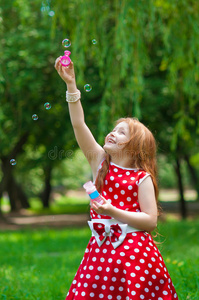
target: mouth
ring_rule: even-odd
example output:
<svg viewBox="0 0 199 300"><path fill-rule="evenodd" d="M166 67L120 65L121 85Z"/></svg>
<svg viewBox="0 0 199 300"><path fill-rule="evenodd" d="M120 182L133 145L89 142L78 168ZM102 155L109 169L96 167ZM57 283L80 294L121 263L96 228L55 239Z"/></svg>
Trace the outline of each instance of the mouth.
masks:
<svg viewBox="0 0 199 300"><path fill-rule="evenodd" d="M107 141L108 143L115 144L116 143L113 139L109 138Z"/></svg>

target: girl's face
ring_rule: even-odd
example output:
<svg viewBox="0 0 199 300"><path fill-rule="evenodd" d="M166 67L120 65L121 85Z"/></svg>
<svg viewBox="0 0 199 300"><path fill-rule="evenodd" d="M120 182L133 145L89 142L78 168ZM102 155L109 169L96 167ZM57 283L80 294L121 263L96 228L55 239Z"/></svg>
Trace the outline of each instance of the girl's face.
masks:
<svg viewBox="0 0 199 300"><path fill-rule="evenodd" d="M104 147L103 147L106 152L110 154L114 152L115 154L117 151L119 152L126 146L122 144L125 143L130 139L129 125L128 125L125 121L120 123L106 136L105 140L105 144Z"/></svg>

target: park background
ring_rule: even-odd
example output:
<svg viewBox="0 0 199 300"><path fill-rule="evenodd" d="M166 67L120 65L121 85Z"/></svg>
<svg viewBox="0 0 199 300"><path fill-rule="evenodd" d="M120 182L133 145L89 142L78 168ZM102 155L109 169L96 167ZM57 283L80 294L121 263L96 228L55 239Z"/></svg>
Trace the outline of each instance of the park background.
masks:
<svg viewBox="0 0 199 300"><path fill-rule="evenodd" d="M79 264L90 235L86 222L89 217L89 201L82 189L82 185L91 178L91 171L75 140L65 99L66 86L57 74L54 68L55 59L67 50L71 51L71 57L75 65L77 84L82 94L82 100L86 121L98 142L103 145L104 137L112 128L115 120L122 116L135 116L152 131L158 143L159 198L163 211L158 228L161 235L160 249L166 262L180 299L199 300L198 264L199 260L198 232L199 228L198 214L199 210L199 63L199 2L190 0L173 1L151 0L130 1L52 0L0 0L0 168L0 299L6 300L17 299L63 299L68 289ZM62 46L62 39L69 39L72 45L67 49ZM92 88L91 92L84 91L85 84L90 84ZM52 106L47 111L43 105L48 102ZM38 116L37 120L31 119L34 114ZM15 160L16 164L10 164L11 159Z"/></svg>

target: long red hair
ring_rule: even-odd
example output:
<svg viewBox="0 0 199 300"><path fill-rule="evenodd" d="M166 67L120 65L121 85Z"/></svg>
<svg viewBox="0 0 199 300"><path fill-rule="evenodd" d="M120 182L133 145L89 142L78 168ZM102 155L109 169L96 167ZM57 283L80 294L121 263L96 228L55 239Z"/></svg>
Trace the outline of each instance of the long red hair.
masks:
<svg viewBox="0 0 199 300"><path fill-rule="evenodd" d="M157 202L158 194L157 174L156 151L156 142L154 137L150 130L135 118L122 118L116 121L116 125L122 122L126 122L129 126L130 135L130 139L123 145L125 145L124 149L133 156L129 166L130 167L134 168L148 172L151 176L154 187L156 199ZM104 182L105 177L108 171L111 158L107 153L102 167L99 171L96 180L96 186L98 191L101 192Z"/></svg>

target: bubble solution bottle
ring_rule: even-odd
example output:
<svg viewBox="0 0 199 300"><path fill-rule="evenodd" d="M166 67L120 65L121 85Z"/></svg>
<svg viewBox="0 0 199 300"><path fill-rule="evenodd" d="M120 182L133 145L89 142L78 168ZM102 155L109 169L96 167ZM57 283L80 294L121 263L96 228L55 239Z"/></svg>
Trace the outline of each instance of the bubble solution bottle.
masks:
<svg viewBox="0 0 199 300"><path fill-rule="evenodd" d="M96 188L92 181L89 181L83 185L84 188L89 196L91 200L91 201L95 201L99 203L99 204L103 204L103 202L104 202Z"/></svg>
<svg viewBox="0 0 199 300"><path fill-rule="evenodd" d="M71 61L70 57L68 56L72 53L71 52L67 50L65 51L64 52L64 56L62 56L60 60L61 64L65 67L69 65Z"/></svg>

